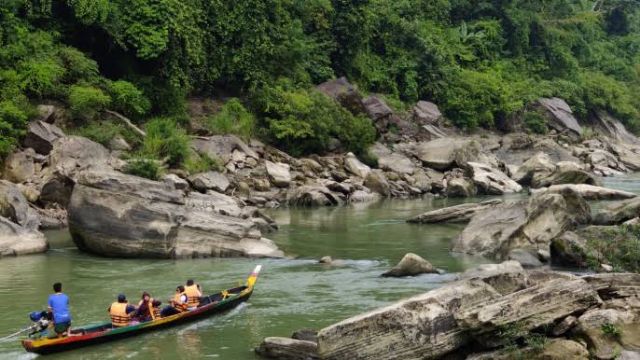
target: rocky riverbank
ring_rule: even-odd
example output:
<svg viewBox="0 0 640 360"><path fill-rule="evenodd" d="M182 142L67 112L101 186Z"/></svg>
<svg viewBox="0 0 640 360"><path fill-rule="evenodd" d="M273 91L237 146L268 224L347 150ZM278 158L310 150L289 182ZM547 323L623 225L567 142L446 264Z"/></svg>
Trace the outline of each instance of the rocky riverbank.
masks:
<svg viewBox="0 0 640 360"><path fill-rule="evenodd" d="M233 135L195 136L190 143L194 154L218 160L222 169L192 175L180 170L169 170L161 181L155 182L119 173L128 165L122 152L129 148L122 138L111 140L109 149L86 138L66 135L56 124L56 107L39 106L41 115L31 123L21 148L5 160L2 175L21 195L20 202L31 211L39 224L26 226L8 211L3 212L3 254L18 254L43 251L47 246L16 244L16 234L66 226L68 213L72 232L79 247L106 256L153 256L173 257L275 254L263 249L254 251L237 245L274 247L261 236L277 227L259 208L286 206L331 206L396 197L497 195L541 188L547 193L564 193L567 186L586 199L631 198L633 194L599 188L600 177L639 170L640 141L624 129L622 124L606 114L594 114L589 124L580 125L562 99L540 99L535 106L547 119L551 131L545 136L524 133L517 125L507 133L480 131L474 134L466 134L449 127L435 104L422 101L408 112L396 113L378 96L363 98L344 78L320 84L317 88L346 107L359 107L374 120L380 137L364 157L339 152L339 143L332 154L298 158L255 140L245 141ZM471 220L470 228L485 221L472 219L475 208L465 208L439 219L428 216L416 221ZM512 217L531 210L524 206L501 205L495 215ZM469 240L468 230L453 247L463 251L478 239ZM546 199L529 207L563 206L548 195ZM175 240L196 229L198 234L191 243ZM480 246L478 253L495 253L499 249ZM559 223L563 231L574 218ZM100 225L98 219L109 219L109 226ZM139 222L127 222L135 214ZM140 239L136 244L121 239ZM137 209L151 204L157 208ZM105 233L118 229L116 236ZM142 244L155 244L148 250Z"/></svg>

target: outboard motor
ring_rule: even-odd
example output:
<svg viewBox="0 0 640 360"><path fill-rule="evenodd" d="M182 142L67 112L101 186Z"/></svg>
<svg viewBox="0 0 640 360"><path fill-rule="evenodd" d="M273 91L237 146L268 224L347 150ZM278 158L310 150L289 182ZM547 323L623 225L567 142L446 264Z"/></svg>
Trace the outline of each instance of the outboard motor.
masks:
<svg viewBox="0 0 640 360"><path fill-rule="evenodd" d="M28 335L32 335L43 331L47 329L49 325L50 321L49 314L47 311L34 311L29 314L29 318L34 323L32 326L32 330Z"/></svg>

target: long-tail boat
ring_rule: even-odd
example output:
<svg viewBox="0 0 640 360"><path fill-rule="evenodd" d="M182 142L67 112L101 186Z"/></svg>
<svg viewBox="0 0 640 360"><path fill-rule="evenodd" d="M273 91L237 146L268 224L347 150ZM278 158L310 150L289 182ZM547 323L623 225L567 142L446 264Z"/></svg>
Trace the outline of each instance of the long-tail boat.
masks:
<svg viewBox="0 0 640 360"><path fill-rule="evenodd" d="M33 334L27 339L22 340L22 345L27 351L43 355L60 352L134 336L150 331L161 329L201 319L236 307L250 298L262 265L258 265L249 276L245 285L225 290L203 298L208 300L200 302L205 304L185 312L123 327L113 328L111 322L85 327L72 328L70 336L50 339L45 336L38 338L32 338Z"/></svg>

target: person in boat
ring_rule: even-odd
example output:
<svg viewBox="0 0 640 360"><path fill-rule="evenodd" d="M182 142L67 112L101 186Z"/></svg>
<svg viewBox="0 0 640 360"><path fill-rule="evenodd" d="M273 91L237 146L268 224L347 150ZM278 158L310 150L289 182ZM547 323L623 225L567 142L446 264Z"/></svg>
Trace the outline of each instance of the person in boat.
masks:
<svg viewBox="0 0 640 360"><path fill-rule="evenodd" d="M51 338L60 337L68 335L72 320L69 308L69 297L62 292L62 284L59 282L55 282L53 286L54 293L49 296L48 301L48 310L51 314L50 318L53 318L53 331L50 335Z"/></svg>
<svg viewBox="0 0 640 360"><path fill-rule="evenodd" d="M161 310L161 316L164 317L174 315L183 312L188 311L188 296L186 295L184 286L179 285L176 289L173 299L170 300L170 304Z"/></svg>
<svg viewBox="0 0 640 360"><path fill-rule="evenodd" d="M125 295L120 293L117 297L117 301L111 304L107 310L110 315L112 323L113 328L128 326L136 309L136 307L128 303Z"/></svg>
<svg viewBox="0 0 640 360"><path fill-rule="evenodd" d="M190 279L186 281L185 292L188 298L188 304L187 302L189 308L197 308L200 302L202 295L200 285L195 283L193 279Z"/></svg>
<svg viewBox="0 0 640 360"><path fill-rule="evenodd" d="M161 304L161 302L152 298L148 292L143 292L141 299L138 304L138 306L134 318L140 322L144 322L154 320L160 317L160 311L159 307Z"/></svg>

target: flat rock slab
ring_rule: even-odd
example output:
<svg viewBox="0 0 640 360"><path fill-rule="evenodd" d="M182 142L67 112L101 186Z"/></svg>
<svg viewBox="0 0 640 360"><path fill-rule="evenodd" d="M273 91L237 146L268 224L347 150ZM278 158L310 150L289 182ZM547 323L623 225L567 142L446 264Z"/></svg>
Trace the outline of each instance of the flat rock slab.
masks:
<svg viewBox="0 0 640 360"><path fill-rule="evenodd" d="M319 359L317 352L317 343L310 341L279 337L268 337L263 340L259 347L255 349L256 353L265 358L285 360L314 360Z"/></svg>
<svg viewBox="0 0 640 360"><path fill-rule="evenodd" d="M618 200L629 199L637 197L637 194L625 191L613 189L587 184L562 184L560 185L553 185L547 188L533 189L530 191L533 193L545 192L552 193L561 193L569 189L581 195L585 200Z"/></svg>
<svg viewBox="0 0 640 360"><path fill-rule="evenodd" d="M494 200L490 200L478 203L467 203L443 208L426 212L406 221L410 223L435 223L448 222L461 223L468 222L477 212L482 211L502 203L501 200L496 199Z"/></svg>

